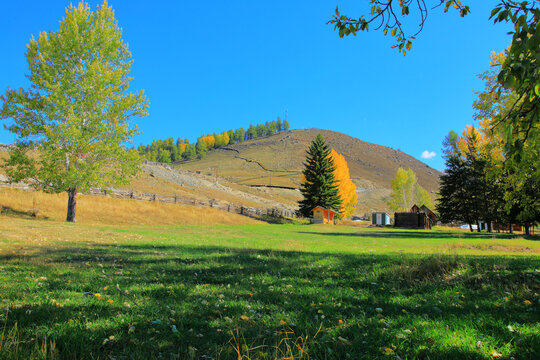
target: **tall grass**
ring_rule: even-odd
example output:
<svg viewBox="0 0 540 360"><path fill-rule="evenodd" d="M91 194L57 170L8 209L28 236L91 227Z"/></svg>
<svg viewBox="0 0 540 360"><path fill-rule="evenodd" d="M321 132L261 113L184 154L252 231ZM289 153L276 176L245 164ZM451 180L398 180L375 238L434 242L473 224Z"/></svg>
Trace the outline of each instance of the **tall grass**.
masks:
<svg viewBox="0 0 540 360"><path fill-rule="evenodd" d="M142 224L151 225L155 224L196 225L209 225L222 224L227 225L256 223L257 221L246 217L213 209L141 201L116 199L103 196L78 195L76 221L86 223L125 224ZM65 220L67 205L67 194L49 194L37 191L24 191L6 188L0 190L0 210L2 214L41 218L55 220Z"/></svg>

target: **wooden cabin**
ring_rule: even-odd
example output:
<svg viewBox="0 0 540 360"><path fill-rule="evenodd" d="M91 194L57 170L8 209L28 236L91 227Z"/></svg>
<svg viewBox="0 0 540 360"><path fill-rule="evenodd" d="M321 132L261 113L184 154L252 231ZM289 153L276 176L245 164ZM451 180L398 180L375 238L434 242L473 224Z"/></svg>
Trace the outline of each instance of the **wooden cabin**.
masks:
<svg viewBox="0 0 540 360"><path fill-rule="evenodd" d="M426 215L427 219L428 224L423 228L431 229L431 227L436 225L438 218L437 214L427 207L427 206L423 205L419 207L415 204L414 204L409 211L411 213L422 213Z"/></svg>
<svg viewBox="0 0 540 360"><path fill-rule="evenodd" d="M416 229L431 229L431 222L427 215L423 212L402 212L394 214L394 226L397 227Z"/></svg>
<svg viewBox="0 0 540 360"><path fill-rule="evenodd" d="M427 216L431 221L433 226L437 223L438 219L438 215L430 209L424 205L423 204L420 208Z"/></svg>
<svg viewBox="0 0 540 360"><path fill-rule="evenodd" d="M313 216L312 224L335 224L336 217L339 215L339 212L319 206L317 206L312 210Z"/></svg>

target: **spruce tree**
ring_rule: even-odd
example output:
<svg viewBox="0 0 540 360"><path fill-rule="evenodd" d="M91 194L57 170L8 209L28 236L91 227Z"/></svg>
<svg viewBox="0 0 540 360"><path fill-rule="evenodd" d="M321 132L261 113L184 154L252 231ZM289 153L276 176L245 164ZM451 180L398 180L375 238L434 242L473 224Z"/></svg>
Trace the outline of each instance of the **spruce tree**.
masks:
<svg viewBox="0 0 540 360"><path fill-rule="evenodd" d="M338 193L338 188L334 176L335 166L330 156L331 149L324 139L321 134L318 134L311 144L307 152L306 162L304 164L305 168L303 172L304 180L300 190L304 197L299 203L300 208L299 211L304 217L310 217L312 209L319 206L337 211L341 209L342 201Z"/></svg>

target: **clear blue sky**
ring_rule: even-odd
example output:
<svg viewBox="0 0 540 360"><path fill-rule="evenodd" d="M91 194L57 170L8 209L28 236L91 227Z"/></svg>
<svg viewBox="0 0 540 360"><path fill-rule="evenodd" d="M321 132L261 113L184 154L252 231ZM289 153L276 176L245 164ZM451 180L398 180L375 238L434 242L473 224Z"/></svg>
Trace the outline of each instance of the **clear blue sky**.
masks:
<svg viewBox="0 0 540 360"><path fill-rule="evenodd" d="M351 16L367 9L368 0L340 1L166 1L110 0L134 60L132 89L144 89L151 103L148 117L135 119L143 133L133 141L136 146L159 138L178 137L194 139L200 134L243 127L285 116L286 108L292 128L325 128L349 134L363 140L399 149L438 169L445 168L440 155L441 142L449 130L461 131L467 124L472 124L474 92L482 89L482 84L475 76L487 69L491 52L504 50L510 43L509 26L491 23L487 17L497 1L470 0L471 14L463 19L453 12L443 14L441 8L431 12L424 30L406 58L390 48L392 41L375 31L343 39L339 38L331 25L326 25L336 6ZM29 38L47 30L56 31L70 1L50 0L4 1L0 7L0 89L27 87L27 67L24 55ZM1 128L0 143L13 143L13 135ZM435 152L437 156L426 160L420 156L426 150ZM92 10L101 1L91 0ZM415 19L407 24L414 30Z"/></svg>

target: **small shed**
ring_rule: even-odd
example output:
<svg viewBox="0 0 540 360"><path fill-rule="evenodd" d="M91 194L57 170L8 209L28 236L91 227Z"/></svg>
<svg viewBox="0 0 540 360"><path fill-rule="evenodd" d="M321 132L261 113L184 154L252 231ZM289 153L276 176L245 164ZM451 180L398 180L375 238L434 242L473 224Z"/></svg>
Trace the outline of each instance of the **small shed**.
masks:
<svg viewBox="0 0 540 360"><path fill-rule="evenodd" d="M423 213L426 215L428 224L426 224L425 228L431 229L432 226L436 225L438 218L437 214L436 214L430 209L427 206L423 205L419 207L415 204L411 207L411 208L409 212L412 213Z"/></svg>
<svg viewBox="0 0 540 360"><path fill-rule="evenodd" d="M376 212L372 213L372 224L375 225L390 225L390 218L389 214L382 212Z"/></svg>
<svg viewBox="0 0 540 360"><path fill-rule="evenodd" d="M318 206L313 209L312 208L313 218L313 224L328 224L326 223L334 224L336 216L339 215L339 212L319 206Z"/></svg>
<svg viewBox="0 0 540 360"><path fill-rule="evenodd" d="M400 212L394 214L394 226L397 227L417 229L431 229L431 225L430 220L427 215L423 212Z"/></svg>

